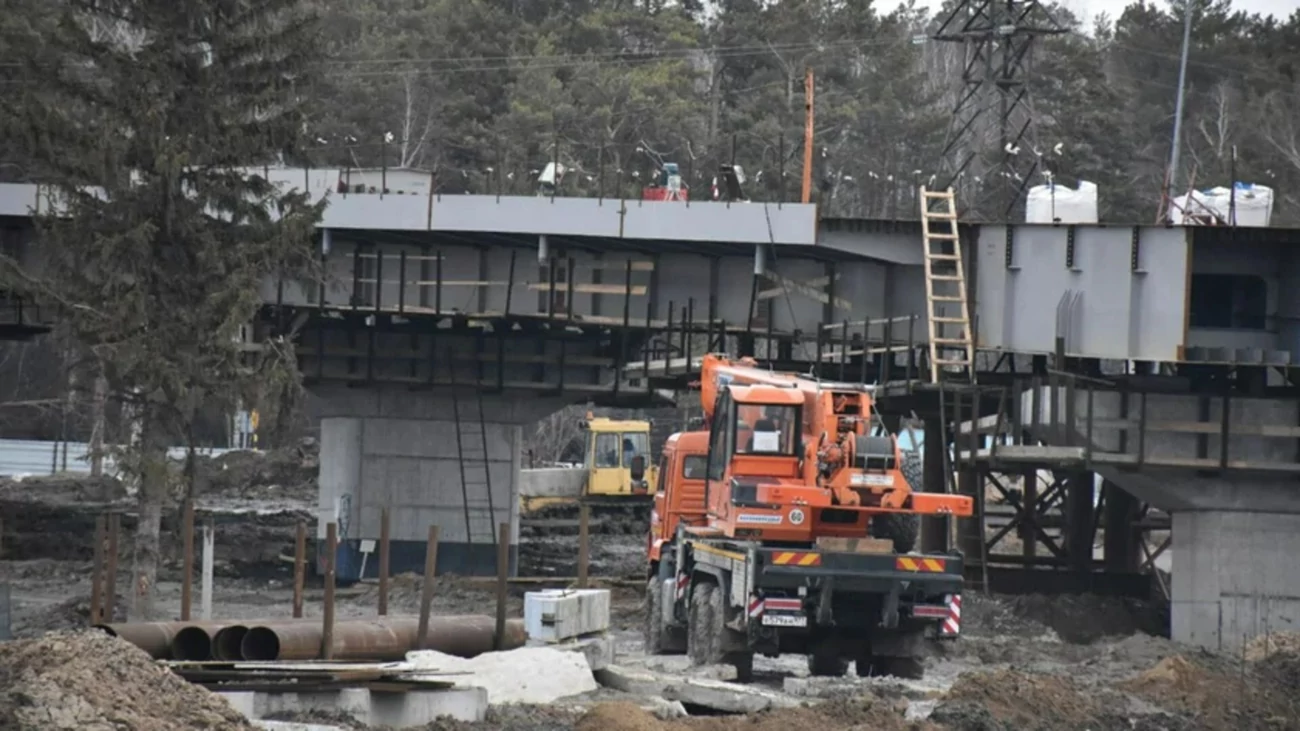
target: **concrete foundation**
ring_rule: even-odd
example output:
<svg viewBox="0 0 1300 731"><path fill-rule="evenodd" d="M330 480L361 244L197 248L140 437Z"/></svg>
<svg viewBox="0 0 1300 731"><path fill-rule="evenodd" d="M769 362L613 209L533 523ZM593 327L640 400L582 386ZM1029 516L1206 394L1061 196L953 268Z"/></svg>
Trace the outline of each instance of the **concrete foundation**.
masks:
<svg viewBox="0 0 1300 731"><path fill-rule="evenodd" d="M342 582L362 578L363 545L374 541L374 551L365 562L364 577L377 575L381 510L390 509L391 572L423 572L429 525L439 526L438 572L465 575L494 575L496 571L496 529L501 523L510 523L512 546L518 542L518 493L522 428L563 407L563 399L508 395L482 396L483 426L478 422L479 404L470 389L460 396L461 440L466 459L463 485L453 398L448 391L414 392L402 387L374 386L364 389L316 388L322 414L318 540L325 540L327 522L337 521L339 544L336 572ZM319 551L317 565L322 569L324 551ZM512 547L512 573L516 552Z"/></svg>
<svg viewBox="0 0 1300 731"><path fill-rule="evenodd" d="M350 688L341 690L297 693L287 692L249 691L219 692L235 709L252 721L273 714L287 712L320 711L348 713L365 725L398 728L416 728L428 725L440 716L470 722L484 720L488 704L487 691L481 688L457 688L433 690L411 690L404 692L380 692L362 688Z"/></svg>

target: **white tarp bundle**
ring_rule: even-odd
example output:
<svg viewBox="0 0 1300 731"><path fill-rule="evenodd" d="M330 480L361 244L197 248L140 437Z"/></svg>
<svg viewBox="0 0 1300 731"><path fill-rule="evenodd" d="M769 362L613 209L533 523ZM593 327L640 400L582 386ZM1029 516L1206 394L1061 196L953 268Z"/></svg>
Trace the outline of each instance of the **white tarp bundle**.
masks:
<svg viewBox="0 0 1300 731"><path fill-rule="evenodd" d="M1271 187L1239 182L1235 184L1235 199L1231 188L1217 187L1180 196L1174 198L1170 207L1170 220L1175 225L1197 225L1212 215L1217 218L1216 224L1258 227L1266 227L1270 225L1274 194Z"/></svg>
<svg viewBox="0 0 1300 731"><path fill-rule="evenodd" d="M1077 189L1054 182L1042 185L1033 186L1028 190L1026 208L1026 223L1034 223L1090 224L1099 222L1097 185L1087 181L1080 181Z"/></svg>

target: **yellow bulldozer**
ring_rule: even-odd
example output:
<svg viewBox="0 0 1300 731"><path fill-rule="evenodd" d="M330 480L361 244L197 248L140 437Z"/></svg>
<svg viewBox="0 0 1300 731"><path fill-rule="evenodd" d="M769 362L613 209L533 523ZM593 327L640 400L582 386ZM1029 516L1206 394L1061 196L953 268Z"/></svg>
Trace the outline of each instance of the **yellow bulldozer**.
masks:
<svg viewBox="0 0 1300 731"><path fill-rule="evenodd" d="M592 517L616 517L639 525L648 520L658 479L658 472L650 447L650 422L643 420L618 420L588 415L584 423L585 437L580 466L527 469L522 471L520 487L521 526L560 527L578 519L580 505L589 505Z"/></svg>

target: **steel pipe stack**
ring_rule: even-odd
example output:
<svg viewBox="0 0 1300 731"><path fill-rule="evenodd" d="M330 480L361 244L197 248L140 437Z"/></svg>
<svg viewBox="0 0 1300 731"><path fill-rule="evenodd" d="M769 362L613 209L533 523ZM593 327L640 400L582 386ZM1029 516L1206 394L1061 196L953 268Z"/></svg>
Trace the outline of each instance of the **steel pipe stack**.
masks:
<svg viewBox="0 0 1300 731"><path fill-rule="evenodd" d="M178 633L188 628L195 628L206 635L209 631L214 633L222 627L226 626L229 622L194 621L190 622L163 622L98 624L93 627L138 646L155 659L173 659L173 643ZM193 640L195 635L191 634L188 639Z"/></svg>
<svg viewBox="0 0 1300 731"><path fill-rule="evenodd" d="M227 621L99 624L96 628L134 644L156 659L241 661L308 660L321 658L322 626L315 618L233 622ZM342 661L382 661L403 660L407 651L427 649L467 658L494 650L495 619L484 615L430 617L427 640L422 647L418 647L418 617L384 617L367 620L345 620L335 624L331 659ZM507 621L502 649L514 649L523 646L527 638L522 620Z"/></svg>

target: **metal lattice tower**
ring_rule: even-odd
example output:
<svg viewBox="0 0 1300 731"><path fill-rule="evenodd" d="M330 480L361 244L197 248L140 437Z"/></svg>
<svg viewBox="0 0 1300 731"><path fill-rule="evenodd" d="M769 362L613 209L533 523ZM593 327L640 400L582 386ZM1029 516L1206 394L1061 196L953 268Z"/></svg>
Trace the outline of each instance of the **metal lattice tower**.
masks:
<svg viewBox="0 0 1300 731"><path fill-rule="evenodd" d="M943 19L931 40L962 44L964 50L961 83L948 137L941 158L941 189L950 186L960 191L973 190L964 207L970 215L1009 221L1041 162L1028 143L1035 141L1033 109L1029 92L1029 65L1033 43L1039 36L1060 34L1067 31L1035 0L961 0ZM986 163L972 169L972 163L982 157ZM976 175L983 179L975 185Z"/></svg>

